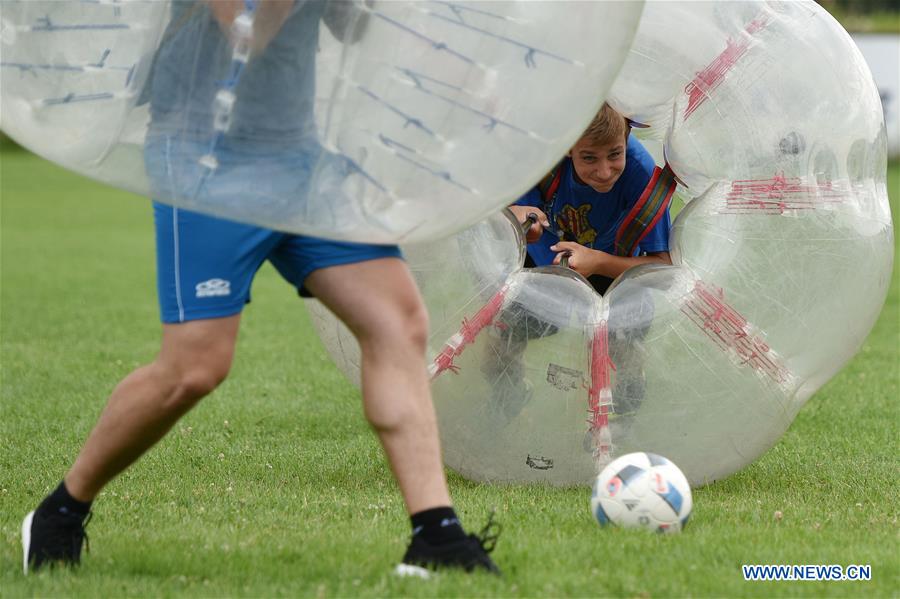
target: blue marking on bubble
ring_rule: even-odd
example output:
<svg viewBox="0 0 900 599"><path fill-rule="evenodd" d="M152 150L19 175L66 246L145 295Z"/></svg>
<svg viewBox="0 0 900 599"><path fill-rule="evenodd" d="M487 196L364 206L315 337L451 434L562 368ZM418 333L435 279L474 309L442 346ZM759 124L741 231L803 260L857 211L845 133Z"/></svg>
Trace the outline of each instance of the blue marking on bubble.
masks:
<svg viewBox="0 0 900 599"><path fill-rule="evenodd" d="M42 102L45 106L94 101L114 98L114 94L110 92L104 92L104 93L77 95L73 93L68 94L60 98L51 98L43 100Z"/></svg>
<svg viewBox="0 0 900 599"><path fill-rule="evenodd" d="M24 72L40 70L69 71L67 72L83 72L88 68L93 68L111 71L133 71L134 65L130 67L118 66L110 66L99 63L88 63L83 65L67 64L39 64L2 61L0 67L16 68Z"/></svg>
<svg viewBox="0 0 900 599"><path fill-rule="evenodd" d="M88 30L114 30L128 29L132 28L127 23L109 24L88 24L66 25L57 25L52 22L49 15L37 19L37 25L31 27L29 31L44 31L48 32L63 31Z"/></svg>
<svg viewBox="0 0 900 599"><path fill-rule="evenodd" d="M600 525L605 526L609 524L610 522L609 518L599 501L597 502L594 513L596 519Z"/></svg>
<svg viewBox="0 0 900 599"><path fill-rule="evenodd" d="M35 70L52 70L65 71L84 72L84 66L70 65L31 64L26 63L8 62L5 61L0 63L0 67L16 68L23 72L31 72L33 75Z"/></svg>
<svg viewBox="0 0 900 599"><path fill-rule="evenodd" d="M417 151L410 146L405 145L401 142L394 140L388 137L383 134L379 134L378 137L379 140L382 144L391 149L401 149L408 152L413 153L417 153Z"/></svg>
<svg viewBox="0 0 900 599"><path fill-rule="evenodd" d="M440 80L421 73L416 72L406 68L395 67L401 72L409 77L413 80L417 87L424 88L421 81L427 81L458 91L465 91L462 87L449 83Z"/></svg>
<svg viewBox="0 0 900 599"><path fill-rule="evenodd" d="M655 492L675 511L676 516L679 515L683 504L683 496L674 485L667 481L667 489L666 493Z"/></svg>
<svg viewBox="0 0 900 599"><path fill-rule="evenodd" d="M345 159L355 171L383 192L387 193L388 191L386 187L382 184L373 176L369 173L356 161L344 152L340 152L339 155Z"/></svg>
<svg viewBox="0 0 900 599"><path fill-rule="evenodd" d="M423 81L431 82L456 90L462 91L462 88L433 78L423 74L415 72L409 69L397 67L399 71L408 77L414 84L419 91L426 94L484 118L489 122L484 127L487 131L492 131L498 124L513 130L528 135L527 131L512 124L502 120L488 113L465 104L435 92L423 85Z"/></svg>
<svg viewBox="0 0 900 599"><path fill-rule="evenodd" d="M446 5L461 23L464 23L463 12L462 8L458 6L450 4L446 4Z"/></svg>
<svg viewBox="0 0 900 599"><path fill-rule="evenodd" d="M129 85L132 79L136 65L130 67L114 66L106 65L105 62L111 51L107 50L101 56L100 60L96 63L88 63L83 65L67 64L36 64L5 61L0 61L0 68L14 68L18 69L22 75L29 73L37 78L37 71L48 71L81 73L85 72L88 68L109 71L123 71L127 73L126 75L125 88ZM44 105L53 104L68 103L76 100L63 101L45 100ZM75 98L72 93L61 99L56 100L63 100L68 97Z"/></svg>
<svg viewBox="0 0 900 599"><path fill-rule="evenodd" d="M503 20L511 20L508 17L484 10L462 5L456 3L440 0L432 0L432 3L444 6L453 12L462 23L464 20L462 15L468 12Z"/></svg>
<svg viewBox="0 0 900 599"><path fill-rule="evenodd" d="M414 159L396 150L402 150L417 155L421 154L414 149L402 143L392 139L380 133L378 138L382 143L386 147L394 151L393 154L397 157L412 164L417 167L428 172L434 176L470 193L474 190L455 180L449 171L433 168L424 163Z"/></svg>
<svg viewBox="0 0 900 599"><path fill-rule="evenodd" d="M421 120L407 114L383 99L365 87L357 86L358 90L370 97L390 110L405 120L404 128L411 125L433 137L435 137L435 132L423 124Z"/></svg>
<svg viewBox="0 0 900 599"><path fill-rule="evenodd" d="M68 72L83 72L88 68L116 71L128 71L128 81L136 65L130 67L118 66L111 66L106 64L106 60L111 52L108 48L101 55L99 60L95 63L86 63L82 65L74 64L39 64L4 61L0 62L0 67L16 68L23 72L33 72L37 70L48 70Z"/></svg>
<svg viewBox="0 0 900 599"><path fill-rule="evenodd" d="M102 54L98 62L93 64L88 65L97 68L102 68L105 66L105 62L106 58L110 55L110 49L106 49Z"/></svg>
<svg viewBox="0 0 900 599"><path fill-rule="evenodd" d="M469 24L463 21L454 19L437 13L433 11L426 11L429 15L441 20L463 27L470 30L515 46L526 50L525 61L527 67L532 68L537 66L535 59L535 55L541 55L567 64L574 65L578 64L576 61L548 51L537 48L533 46L506 36L500 35L478 27Z"/></svg>
<svg viewBox="0 0 900 599"><path fill-rule="evenodd" d="M431 45L434 50L446 52L470 64L475 65L476 61L465 55L450 48L446 43L437 41L415 30L410 27L391 18L377 11L372 11L372 15L426 42Z"/></svg>

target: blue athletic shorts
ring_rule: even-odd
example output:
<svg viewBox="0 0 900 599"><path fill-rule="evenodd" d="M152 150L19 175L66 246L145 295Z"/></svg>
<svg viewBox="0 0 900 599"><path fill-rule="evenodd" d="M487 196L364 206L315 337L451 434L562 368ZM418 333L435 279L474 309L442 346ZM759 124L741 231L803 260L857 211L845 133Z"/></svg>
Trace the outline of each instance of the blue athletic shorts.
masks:
<svg viewBox="0 0 900 599"><path fill-rule="evenodd" d="M162 321L168 323L223 317L239 313L250 298L251 283L258 269L267 258L283 277L303 295L310 295L302 288L306 277L317 269L386 257L401 257L398 247L339 242L282 233L185 210L154 202L154 214L156 233L158 294Z"/></svg>
<svg viewBox="0 0 900 599"><path fill-rule="evenodd" d="M283 277L303 295L308 295L303 286L307 276L317 269L381 258L402 256L398 247L341 242L279 232L154 202L154 217L156 234L158 295L163 323L173 323L230 316L239 313L249 300L252 280L265 260L269 260ZM164 139L148 143L145 149L145 161L152 189L173 195L166 187L196 184L197 178L185 170L196 164L197 151L204 148L186 148L188 144L178 143L179 151L172 151L173 144ZM297 170L284 176L296 179ZM266 174L271 184L272 170ZM180 188L175 194L185 194Z"/></svg>

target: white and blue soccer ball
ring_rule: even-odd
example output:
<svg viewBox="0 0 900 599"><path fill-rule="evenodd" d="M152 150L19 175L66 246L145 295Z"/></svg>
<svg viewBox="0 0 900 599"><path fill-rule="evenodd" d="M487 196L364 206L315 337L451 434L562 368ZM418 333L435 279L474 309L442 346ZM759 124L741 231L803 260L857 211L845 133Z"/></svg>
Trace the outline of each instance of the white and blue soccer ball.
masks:
<svg viewBox="0 0 900 599"><path fill-rule="evenodd" d="M601 526L616 525L628 528L643 528L662 533L679 532L686 524L692 511L692 495L688 481L679 468L666 458L652 453L636 452L619 457L606 466L597 477L593 487L591 502L591 511Z"/></svg>

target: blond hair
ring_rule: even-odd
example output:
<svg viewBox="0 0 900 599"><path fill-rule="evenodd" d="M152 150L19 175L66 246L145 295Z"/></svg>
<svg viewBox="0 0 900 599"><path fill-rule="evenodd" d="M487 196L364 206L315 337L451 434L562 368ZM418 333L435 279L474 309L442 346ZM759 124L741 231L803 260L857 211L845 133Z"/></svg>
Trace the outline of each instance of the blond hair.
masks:
<svg viewBox="0 0 900 599"><path fill-rule="evenodd" d="M598 145L604 145L626 139L630 133L630 127L626 118L616 111L605 102L582 136L582 140L586 138L591 144Z"/></svg>

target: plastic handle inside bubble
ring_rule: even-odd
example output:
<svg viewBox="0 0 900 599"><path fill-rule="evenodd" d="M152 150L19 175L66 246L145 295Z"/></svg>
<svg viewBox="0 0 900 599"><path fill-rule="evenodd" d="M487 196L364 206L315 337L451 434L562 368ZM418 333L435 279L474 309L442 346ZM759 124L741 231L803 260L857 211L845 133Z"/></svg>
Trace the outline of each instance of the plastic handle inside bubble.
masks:
<svg viewBox="0 0 900 599"><path fill-rule="evenodd" d="M521 224L522 230L523 235L527 235L528 232L534 223L538 222L538 216L535 212L531 212L526 216L526 220Z"/></svg>

